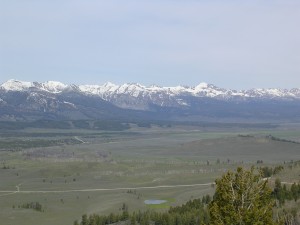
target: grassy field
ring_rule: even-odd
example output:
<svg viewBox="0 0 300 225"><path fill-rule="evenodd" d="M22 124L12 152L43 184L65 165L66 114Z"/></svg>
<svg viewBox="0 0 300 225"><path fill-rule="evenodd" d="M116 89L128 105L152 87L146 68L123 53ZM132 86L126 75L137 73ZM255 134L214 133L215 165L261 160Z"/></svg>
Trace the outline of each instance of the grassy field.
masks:
<svg viewBox="0 0 300 225"><path fill-rule="evenodd" d="M248 167L252 165L261 166L266 165L270 166L282 164L300 159L300 128L296 126L291 127L286 125L274 128L256 127L194 127L189 126L165 127L153 126L149 128L134 127L129 130L118 132L111 132L77 129L68 130L56 129L43 129L33 128L6 132L1 130L0 143L0 218L2 224L58 224L71 224L83 214L119 212L124 203L128 205L129 211L140 210L165 210L170 206L179 205L191 199L201 197L206 194L213 193L214 189L210 183L227 170L242 165ZM300 167L297 163L293 166L287 165L284 171L276 176L288 182L296 181L299 176ZM42 212L31 209L21 208L25 203L38 202L42 205ZM168 201L161 205L145 205L144 200L157 199ZM263 164L257 164L257 160L263 160ZM196 186L193 184L205 184Z"/></svg>

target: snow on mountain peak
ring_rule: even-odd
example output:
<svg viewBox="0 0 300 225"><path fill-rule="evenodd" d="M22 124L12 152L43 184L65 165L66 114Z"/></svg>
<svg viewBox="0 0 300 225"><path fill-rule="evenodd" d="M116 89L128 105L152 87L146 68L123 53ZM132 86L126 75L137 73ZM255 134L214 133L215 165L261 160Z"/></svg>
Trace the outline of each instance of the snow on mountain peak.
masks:
<svg viewBox="0 0 300 225"><path fill-rule="evenodd" d="M195 87L195 90L204 89L208 88L209 86L210 85L204 82L201 83Z"/></svg>
<svg viewBox="0 0 300 225"><path fill-rule="evenodd" d="M119 88L119 86L114 84L110 82L108 82L102 85L81 85L79 86L79 90L87 94L99 95L102 96L106 93L108 93L113 92Z"/></svg>
<svg viewBox="0 0 300 225"><path fill-rule="evenodd" d="M107 82L101 86L106 87L116 87L117 85L113 83L109 82Z"/></svg>
<svg viewBox="0 0 300 225"><path fill-rule="evenodd" d="M21 91L26 90L34 86L33 83L29 82L26 82L13 79L11 79L7 81L1 85L1 87L8 91Z"/></svg>
<svg viewBox="0 0 300 225"><path fill-rule="evenodd" d="M209 97L225 96L226 95L228 91L224 89L219 88L213 85L205 83L200 83L200 84L193 88L193 93L196 95L204 96Z"/></svg>
<svg viewBox="0 0 300 225"><path fill-rule="evenodd" d="M4 90L9 91L26 91L32 88L36 88L41 90L53 93L59 93L68 87L68 85L55 81L49 81L44 83L32 82L18 81L20 80L11 79L2 84L1 86Z"/></svg>
<svg viewBox="0 0 300 225"><path fill-rule="evenodd" d="M44 83L41 83L41 86L43 90L53 93L59 93L66 89L69 86L67 85L66 85L60 82L54 81L48 81Z"/></svg>
<svg viewBox="0 0 300 225"><path fill-rule="evenodd" d="M300 89L297 88L290 90L276 88L260 89L254 89L238 91L234 90L220 88L211 84L205 83L203 82L193 87L182 86L162 87L156 85L146 86L136 83L127 83L119 85L109 82L102 85L66 85L60 82L54 81L48 81L43 83L35 82L27 82L11 79L0 85L0 90L11 91L43 91L55 94L60 93L66 90L70 90L79 91L85 94L92 95L96 95L106 100L113 99L118 99L121 95L130 96L136 98L143 97L151 99L160 99L164 96L177 97L190 95L198 97L203 97L227 99L240 97L243 98L300 98Z"/></svg>
<svg viewBox="0 0 300 225"><path fill-rule="evenodd" d="M128 93L134 96L134 97L138 97L139 93L145 91L146 87L136 83L127 83L125 84L124 84L120 86L119 87L117 91L118 94L123 94Z"/></svg>
<svg viewBox="0 0 300 225"><path fill-rule="evenodd" d="M177 95L178 95L183 92L186 92L187 90L185 87L181 86L177 86L173 87L168 87L164 89L167 89L168 92L169 90L172 94Z"/></svg>

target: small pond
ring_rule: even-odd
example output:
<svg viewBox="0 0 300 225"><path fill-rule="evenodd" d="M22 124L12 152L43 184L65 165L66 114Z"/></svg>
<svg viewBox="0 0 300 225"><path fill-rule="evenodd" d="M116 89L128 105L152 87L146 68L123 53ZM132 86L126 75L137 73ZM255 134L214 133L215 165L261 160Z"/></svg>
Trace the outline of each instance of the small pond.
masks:
<svg viewBox="0 0 300 225"><path fill-rule="evenodd" d="M143 202L147 205L155 205L162 204L168 202L165 200L146 200Z"/></svg>

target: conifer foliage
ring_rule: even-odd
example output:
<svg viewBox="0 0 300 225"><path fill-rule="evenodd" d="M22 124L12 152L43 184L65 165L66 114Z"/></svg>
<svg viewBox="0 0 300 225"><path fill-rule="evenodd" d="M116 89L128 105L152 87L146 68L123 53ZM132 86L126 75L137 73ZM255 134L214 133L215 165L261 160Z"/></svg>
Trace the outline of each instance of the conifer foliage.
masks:
<svg viewBox="0 0 300 225"><path fill-rule="evenodd" d="M266 183L269 181L262 179L261 173L255 173L253 166L249 171L242 168L237 169L236 173L229 171L220 178L216 180L216 190L213 201L209 204L210 222L211 225L228 225L226 224L235 225L272 225L276 223L273 221L272 208L274 205L274 200L272 199L271 190Z"/></svg>

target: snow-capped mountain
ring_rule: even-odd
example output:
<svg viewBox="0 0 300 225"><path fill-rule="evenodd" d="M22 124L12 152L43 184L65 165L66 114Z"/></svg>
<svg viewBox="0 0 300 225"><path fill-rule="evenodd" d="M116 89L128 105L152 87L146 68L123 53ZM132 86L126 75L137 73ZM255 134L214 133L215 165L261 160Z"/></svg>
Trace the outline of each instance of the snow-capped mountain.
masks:
<svg viewBox="0 0 300 225"><path fill-rule="evenodd" d="M3 90L10 91L23 91L27 90L32 87L33 87L33 83L29 82L20 81L16 80L8 80L8 81L2 84L1 87Z"/></svg>
<svg viewBox="0 0 300 225"><path fill-rule="evenodd" d="M274 102L282 104L292 104L296 105L300 103L300 89L296 88L290 90L274 88L266 89L234 90L220 88L212 84L202 83L193 87L181 86L171 87L149 86L133 83L118 85L109 82L102 85L68 85L55 81L50 81L42 83L36 82L27 82L15 80L9 80L0 86L0 110L9 107L14 110L20 112L27 112L52 113L66 116L93 117L104 114L110 114L107 109L112 109L116 112L124 109L142 112L150 112L153 114L159 112L171 112L175 115L188 115L192 114L209 116L218 114L235 114L242 109L236 107L237 104L244 107L243 116L249 114L253 109L246 111L246 108L250 107L260 108L272 103L272 107L274 107ZM93 111L92 116L84 111L88 108L89 112ZM259 112L267 115L269 112L262 110ZM220 111L211 111L214 109Z"/></svg>
<svg viewBox="0 0 300 225"><path fill-rule="evenodd" d="M212 84L202 83L194 87L179 86L173 87L145 86L135 83L129 83L118 85L109 82L102 85L66 85L62 83L54 81L49 81L44 83L32 82L27 82L15 80L9 80L0 86L3 91L17 91L22 92L35 91L46 92L54 94L71 91L78 91L83 94L96 96L100 97L104 100L115 103L117 105L121 103L115 99L124 96L135 99L143 99L158 105L169 105L168 101L177 99L176 97L184 96L203 97L221 99L244 98L263 98L267 99L282 98L289 98L300 99L300 89L295 88L290 90L274 88L266 89L261 89L239 90L241 91L220 88L213 85ZM181 101L177 101L181 105L186 105Z"/></svg>
<svg viewBox="0 0 300 225"><path fill-rule="evenodd" d="M49 81L44 83L32 82L28 82L11 79L7 81L0 86L3 89L1 90L10 91L22 91L39 90L48 92L53 93L59 93L67 89L68 87L69 86L62 83L54 81Z"/></svg>

